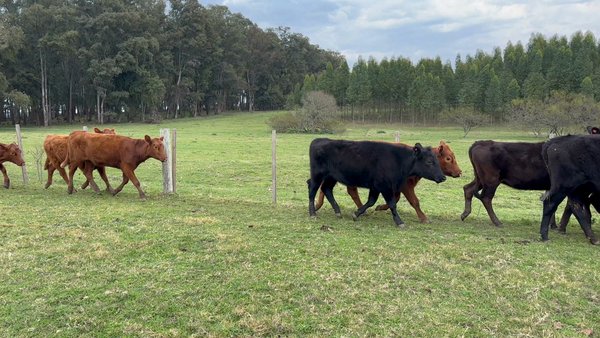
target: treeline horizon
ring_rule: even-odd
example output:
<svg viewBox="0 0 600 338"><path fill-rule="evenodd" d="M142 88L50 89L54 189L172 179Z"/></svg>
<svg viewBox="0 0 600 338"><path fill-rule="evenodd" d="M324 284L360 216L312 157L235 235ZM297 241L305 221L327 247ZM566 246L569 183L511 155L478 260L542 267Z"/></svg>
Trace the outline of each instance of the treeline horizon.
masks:
<svg viewBox="0 0 600 338"><path fill-rule="evenodd" d="M436 58L423 58L416 62L404 57L358 59L351 70L341 53L311 44L308 38L285 27L262 29L239 13L231 13L226 6L211 5L204 7L196 1L170 0L168 13L165 1L151 0L140 2L111 1L49 0L39 3L6 0L0 4L0 100L2 107L0 122L46 125L56 123L94 120L98 123L139 121L156 122L163 118L216 114L228 110L258 110L291 109L300 105L304 94L315 89L332 94L348 119L427 123L439 120L441 112L467 106L496 120L502 120L514 99L545 100L555 91L578 94L600 99L600 45L592 32L576 32L570 37L555 35L549 38L539 33L533 33L527 44L508 42L504 49L497 47L490 53L480 50L462 57L459 53L453 63Z"/></svg>
<svg viewBox="0 0 600 338"><path fill-rule="evenodd" d="M328 65L326 70L316 75L307 75L303 83L297 85L289 100L290 105L299 105L304 93L313 90L324 91L334 96L340 106L344 108L344 117L354 120L385 120L402 122L423 123L438 121L442 112L459 108L468 108L488 116L493 121L503 122L515 100L548 102L553 93L560 95L580 95L600 101L600 45L592 32L577 31L570 37L555 35L549 38L539 33L533 33L525 46L520 40L515 44L509 41L504 49L495 46L491 54L478 49L473 57L469 54L464 58L458 53L454 65L449 61L442 63L441 58L422 58L416 63L405 57L377 60L371 57L367 61L360 56L351 71L343 65L336 69Z"/></svg>

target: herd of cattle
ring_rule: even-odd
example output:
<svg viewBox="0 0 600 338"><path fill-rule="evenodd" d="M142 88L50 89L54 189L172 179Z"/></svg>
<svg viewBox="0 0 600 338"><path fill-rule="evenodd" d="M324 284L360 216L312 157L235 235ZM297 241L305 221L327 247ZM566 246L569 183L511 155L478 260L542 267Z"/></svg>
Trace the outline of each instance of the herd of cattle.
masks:
<svg viewBox="0 0 600 338"><path fill-rule="evenodd" d="M120 192L130 180L138 190L141 199L147 199L134 172L139 165L151 157L163 162L167 161L167 157L164 151L163 138L152 138L146 134L145 139L134 139L124 136L116 135L114 129L107 129L101 130L94 128L95 133L89 133L85 131L75 131L68 135L48 135L44 143L44 149L46 153L46 160L44 168L48 171L48 179L45 187L48 188L52 183L53 172L57 169L68 186L69 195L74 192L73 178L77 169L81 170L87 179L82 186L84 190L89 184L100 195L100 190L93 178L92 171L97 170L106 185L109 192L114 195ZM8 145L0 143L0 169L4 176L4 187L9 188L10 182L3 163L8 161L20 166L25 164L20 149L15 143ZM105 167L113 167L121 170L123 174L123 182L114 190L110 185L106 173ZM65 166L69 166L69 175L65 170Z"/></svg>
<svg viewBox="0 0 600 338"><path fill-rule="evenodd" d="M590 205L600 212L600 135L600 128L588 127L589 135L572 135L555 138L541 143L478 141L469 148L469 157L474 169L475 180L464 186L465 209L461 216L462 221L471 213L471 203L473 195L482 201L491 220L497 226L502 226L491 205L496 189L501 183L516 189L527 190L546 190L543 196L543 216L540 228L540 233L543 241L549 241L548 234L549 226L564 233L570 216L574 214L585 234L592 244L600 244L592 231ZM382 142L335 140L319 138L312 141L309 152L311 177L308 181L310 217L316 218L316 211L323 205L324 196L329 200L337 216L341 217L340 209L333 195L333 187L339 182L347 186L348 192L359 209L353 214L354 220L376 203L380 193L387 204L378 206L377 210L390 209L395 223L400 227L406 227L395 209L401 193L404 194L422 222L430 222L421 209L413 189L422 177L439 183L445 181L445 175L459 177L462 173L449 146L443 142L437 148L425 147L418 143L414 146ZM559 205L568 196L568 201L560 223L560 229L556 224L554 215ZM363 205L357 193L357 187L369 189L368 201ZM320 189L320 196L315 206L315 196Z"/></svg>
<svg viewBox="0 0 600 338"><path fill-rule="evenodd" d="M478 141L469 148L469 157L474 169L475 180L464 186L465 209L461 216L462 221L471 213L471 203L473 196L481 200L492 222L497 226L503 226L491 206L496 189L501 183L516 189L546 191L543 195L543 216L540 228L542 240L548 241L548 227L564 232L570 217L573 213L592 244L600 244L592 231L590 205L600 212L600 143L600 128L588 127L589 135L569 135L538 143ZM309 213L314 219L326 196L337 216L341 217L340 209L333 195L333 187L339 182L347 186L347 190L359 209L353 215L354 220L376 203L380 193L387 204L378 206L377 210L390 209L395 223L400 227L406 227L395 208L402 192L422 222L430 222L421 209L414 190L420 179L424 178L440 183L446 180L446 176L459 177L462 172L450 147L442 141L438 147L424 147L418 143L413 146L397 143L337 140L319 138L312 141L310 146ZM97 170L112 195L120 192L130 180L138 190L141 200L146 198L133 171L150 157L163 162L167 160L162 137L137 139L116 135L114 129L95 130L95 134L77 130L68 135L48 135L44 143L46 158L45 168L48 172L47 189L52 183L53 172L57 170L68 185L68 194L73 192L73 176L79 168L87 178L81 189L91 185L96 192L101 193L93 178L93 171ZM4 187L9 188L10 182L3 163L8 161L20 166L25 164L19 147L14 143L8 145L0 143L0 170L4 176ZM113 167L123 171L123 181L115 190L110 186L104 167ZM560 203L568 196L568 201L558 228L554 215ZM368 201L363 205L358 195L357 187L369 189ZM315 196L320 189L320 196L315 206ZM69 174L63 169L69 165Z"/></svg>

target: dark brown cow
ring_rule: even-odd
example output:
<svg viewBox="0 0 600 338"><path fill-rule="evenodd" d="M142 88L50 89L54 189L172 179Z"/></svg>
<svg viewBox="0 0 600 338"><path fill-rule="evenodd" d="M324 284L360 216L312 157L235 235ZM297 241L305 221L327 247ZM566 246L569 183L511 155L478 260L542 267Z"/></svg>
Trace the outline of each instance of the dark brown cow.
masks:
<svg viewBox="0 0 600 338"><path fill-rule="evenodd" d="M10 186L10 180L7 175L7 172L3 164L5 162L11 162L19 166L24 166L25 162L22 157L21 151L17 144L13 143L8 145L6 144L0 143L0 170L4 176L4 187L8 189Z"/></svg>
<svg viewBox="0 0 600 338"><path fill-rule="evenodd" d="M68 156L61 164L61 168L70 165L68 194L73 193L73 177L76 170L80 165L85 165L84 173L95 192L100 193L100 190L94 181L92 173L94 167L113 167L123 170L123 183L114 191L109 185L108 190L114 195L120 192L130 179L138 191L141 199L147 199L141 188L140 183L134 173L135 169L149 158L154 158L162 162L168 161L164 151L163 138L151 138L147 135L142 139L133 139L125 136L96 134L77 131L70 133L68 141Z"/></svg>
<svg viewBox="0 0 600 338"><path fill-rule="evenodd" d="M437 158L443 173L448 176L456 178L462 176L462 171L458 165L454 154L450 148L445 142L441 141L439 147L435 148L431 148L434 154ZM407 181L402 188L401 192L410 204L415 210L422 223L430 223L430 221L420 208L420 202L414 190L421 178L418 176L411 176ZM358 208L363 206L359 196L357 187L347 187L347 191L355 203ZM315 208L317 211L322 205L324 201L324 194L321 190ZM388 210L388 204L384 204L377 206L376 210ZM402 146L412 148L412 146L401 143L393 143ZM397 192L395 196L397 203L400 198L400 192Z"/></svg>
<svg viewBox="0 0 600 338"><path fill-rule="evenodd" d="M51 187L54 171L57 169L67 185L69 181L67 174L64 168L60 167L60 164L65 160L67 153L67 147L68 135L48 135L43 145L46 155L46 159L44 169L48 171L48 179L45 188ZM94 133L105 134L115 134L115 129L106 128L102 130L94 127ZM108 184L105 173L105 169L101 167L95 169L97 169L103 179ZM86 179L86 182L82 185L82 189L86 188L89 183ZM83 165L80 169L83 171Z"/></svg>

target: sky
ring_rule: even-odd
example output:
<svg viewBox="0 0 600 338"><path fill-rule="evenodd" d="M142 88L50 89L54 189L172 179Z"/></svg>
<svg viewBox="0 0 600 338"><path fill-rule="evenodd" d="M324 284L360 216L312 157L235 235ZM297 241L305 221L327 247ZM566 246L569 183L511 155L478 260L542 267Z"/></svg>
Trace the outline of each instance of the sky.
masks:
<svg viewBox="0 0 600 338"><path fill-rule="evenodd" d="M218 4L227 6L232 13L240 13L264 29L279 26L290 27L292 32L302 34L324 49L334 50L343 54L351 68L360 55L365 59L373 57L379 61L385 58L404 56L416 61L424 57L433 58L440 56L443 62L450 60L453 65L458 52L463 58L468 54L474 55L478 48L490 54L496 46L504 48L509 40L515 43L520 40L526 46L532 33L543 33L547 38L557 34L570 36L577 31L590 31L600 39L600 0L587 1L567 0L349 0L217 0L209 1L199 0L202 5Z"/></svg>

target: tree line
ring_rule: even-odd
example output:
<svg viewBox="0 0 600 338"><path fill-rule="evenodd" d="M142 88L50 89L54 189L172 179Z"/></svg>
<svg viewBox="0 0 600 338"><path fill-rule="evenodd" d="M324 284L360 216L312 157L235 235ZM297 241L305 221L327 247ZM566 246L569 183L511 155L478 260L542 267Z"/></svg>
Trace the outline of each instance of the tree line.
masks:
<svg viewBox="0 0 600 338"><path fill-rule="evenodd" d="M225 110L279 109L285 106L287 96L306 75L321 73L328 63L337 68L346 61L339 53L323 49L310 43L309 39L284 27L263 30L241 14L231 13L226 6L202 6L195 0L169 0L169 6L162 0L127 1L121 0L96 1L68 0L1 0L0 5L0 100L2 107L0 122L46 125L59 121L72 122L76 119L96 119L99 123L125 121L153 121L157 119L220 113Z"/></svg>
<svg viewBox="0 0 600 338"><path fill-rule="evenodd" d="M438 120L442 112L459 108L474 111L488 117L492 121L503 121L523 106L523 102L515 102L515 100L555 102L554 98L577 94L600 101L600 45L592 32L579 32L573 34L570 38L556 35L548 38L541 34L532 34L528 44L508 42L504 50L497 46L490 54L478 49L474 56L468 55L464 58L459 54L452 65L450 61L443 63L440 58L423 58L415 63L404 57L385 58L379 62L373 58L366 60L359 58L351 70L343 63L337 68L332 64L328 64L325 70L315 75L307 75L302 83L297 84L288 101L290 105L298 105L304 93L314 90L324 91L334 96L341 107L345 107L345 117L354 120L385 120L402 122L425 123ZM578 100L568 99L572 103Z"/></svg>

